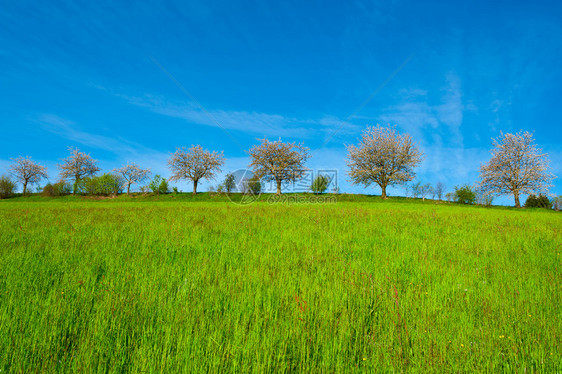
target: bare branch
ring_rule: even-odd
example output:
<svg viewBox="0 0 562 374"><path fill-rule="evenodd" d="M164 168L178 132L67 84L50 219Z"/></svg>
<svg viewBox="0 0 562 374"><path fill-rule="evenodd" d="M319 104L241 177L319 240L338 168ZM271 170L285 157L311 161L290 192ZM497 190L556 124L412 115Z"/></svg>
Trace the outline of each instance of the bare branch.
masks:
<svg viewBox="0 0 562 374"><path fill-rule="evenodd" d="M27 186L29 183L34 184L39 183L43 179L48 177L47 172L47 168L40 165L36 163L32 160L30 156L23 157L20 155L17 159L11 159L15 162L10 167L11 173L23 186L23 194L25 195L27 191Z"/></svg>
<svg viewBox="0 0 562 374"><path fill-rule="evenodd" d="M435 193L440 201L442 198L445 192L445 185L441 182L440 181L436 184L435 189Z"/></svg>
<svg viewBox="0 0 562 374"><path fill-rule="evenodd" d="M128 164L120 168L114 169L114 172L120 175L124 180L127 187L127 195L131 194L130 193L130 186L134 184L139 184L146 180L150 174L150 169L142 169L137 165L133 163L132 164L126 163Z"/></svg>

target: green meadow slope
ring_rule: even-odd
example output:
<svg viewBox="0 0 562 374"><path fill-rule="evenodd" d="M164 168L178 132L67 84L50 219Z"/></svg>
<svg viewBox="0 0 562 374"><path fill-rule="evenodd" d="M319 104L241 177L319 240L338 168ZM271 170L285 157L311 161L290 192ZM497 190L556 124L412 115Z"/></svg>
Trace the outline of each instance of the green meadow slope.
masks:
<svg viewBox="0 0 562 374"><path fill-rule="evenodd" d="M562 214L551 211L472 207L395 198L385 202L373 197L346 197L334 204L268 204L265 200L241 207L223 198L204 194L196 197L121 198L96 201L71 197L59 199L19 198L0 202L0 372L172 373L177 372L361 372L365 371L452 372L555 372L562 369L562 335L561 290Z"/></svg>

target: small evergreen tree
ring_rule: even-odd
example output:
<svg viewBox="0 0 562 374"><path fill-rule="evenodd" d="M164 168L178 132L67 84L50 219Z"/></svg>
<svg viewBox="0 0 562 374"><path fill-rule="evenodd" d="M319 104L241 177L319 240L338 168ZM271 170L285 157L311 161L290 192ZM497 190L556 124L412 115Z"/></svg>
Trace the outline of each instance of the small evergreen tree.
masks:
<svg viewBox="0 0 562 374"><path fill-rule="evenodd" d="M169 188L167 180L164 178L163 177L158 187L158 193L161 194L166 194L169 192Z"/></svg>
<svg viewBox="0 0 562 374"><path fill-rule="evenodd" d="M316 194L320 194L325 192L327 190L329 183L329 179L327 176L323 175L318 175L314 180L310 188L311 188L312 192Z"/></svg>
<svg viewBox="0 0 562 374"><path fill-rule="evenodd" d="M226 175L225 180L222 186L223 186L223 189L228 193L229 193L236 188L235 179L234 175L231 173L230 173Z"/></svg>
<svg viewBox="0 0 562 374"><path fill-rule="evenodd" d="M552 203L548 198L548 197L542 194L541 193L538 197L533 194L529 195L526 201L524 206L527 208L541 208L552 209Z"/></svg>
<svg viewBox="0 0 562 374"><path fill-rule="evenodd" d="M247 193L251 194L252 195L258 195L262 192L262 187L260 179L256 176L253 177L247 180L246 185L247 183Z"/></svg>

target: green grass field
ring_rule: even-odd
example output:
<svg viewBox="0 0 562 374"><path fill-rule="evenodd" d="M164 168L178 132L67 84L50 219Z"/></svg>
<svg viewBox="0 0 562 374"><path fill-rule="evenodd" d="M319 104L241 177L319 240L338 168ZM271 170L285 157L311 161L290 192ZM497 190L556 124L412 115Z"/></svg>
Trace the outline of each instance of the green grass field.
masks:
<svg viewBox="0 0 562 374"><path fill-rule="evenodd" d="M72 197L53 199L37 197L0 200L0 373L47 373L298 372L553 372L562 371L562 278L561 274L562 214L551 211L472 207L395 198L384 202L375 197L343 197L335 204L269 204L263 201L240 207L222 197L198 196L131 198L95 201Z"/></svg>

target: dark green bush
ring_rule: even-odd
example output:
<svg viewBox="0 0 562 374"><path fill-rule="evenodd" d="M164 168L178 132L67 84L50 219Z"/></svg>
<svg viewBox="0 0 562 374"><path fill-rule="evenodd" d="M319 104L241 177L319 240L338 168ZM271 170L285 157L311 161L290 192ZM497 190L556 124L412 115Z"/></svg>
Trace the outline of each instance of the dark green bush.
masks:
<svg viewBox="0 0 562 374"><path fill-rule="evenodd" d="M312 192L316 194L320 194L325 192L327 190L329 183L329 178L326 176L322 175L318 175L314 180L310 188L311 188Z"/></svg>
<svg viewBox="0 0 562 374"><path fill-rule="evenodd" d="M2 199L10 197L14 194L15 189L16 185L15 184L10 178L6 176L2 176L1 178L0 176L0 198Z"/></svg>
<svg viewBox="0 0 562 374"><path fill-rule="evenodd" d="M158 188L159 193L164 194L168 193L169 191L168 183L166 179L162 179L162 180L159 185Z"/></svg>
<svg viewBox="0 0 562 374"><path fill-rule="evenodd" d="M465 204L474 204L476 200L476 193L469 185L465 185L460 187L455 187L455 201Z"/></svg>
<svg viewBox="0 0 562 374"><path fill-rule="evenodd" d="M41 193L45 196L51 197L55 196L54 189L53 185L49 183L48 184L44 186Z"/></svg>
<svg viewBox="0 0 562 374"><path fill-rule="evenodd" d="M260 179L256 176L255 176L247 180L247 188L248 186L247 192L252 195L258 195L262 192L262 187Z"/></svg>
<svg viewBox="0 0 562 374"><path fill-rule="evenodd" d="M527 208L541 208L552 209L552 203L548 198L547 196L540 194L538 197L533 194L531 194L527 199L524 206Z"/></svg>

